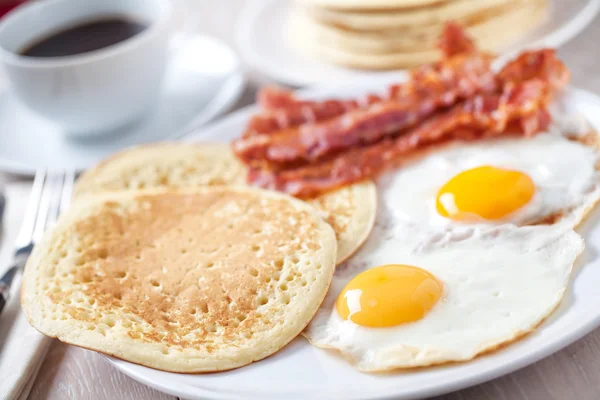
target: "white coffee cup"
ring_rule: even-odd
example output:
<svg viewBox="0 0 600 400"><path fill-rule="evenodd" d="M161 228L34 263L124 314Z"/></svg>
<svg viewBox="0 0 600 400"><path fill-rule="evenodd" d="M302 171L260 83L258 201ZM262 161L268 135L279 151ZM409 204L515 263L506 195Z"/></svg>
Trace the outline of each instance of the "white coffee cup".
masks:
<svg viewBox="0 0 600 400"><path fill-rule="evenodd" d="M167 61L167 50L172 12L169 0L47 0L38 2L27 3L12 11L0 21L0 59L4 66L15 94L32 111L60 124L69 136L89 136L107 133L138 120L155 104L160 92ZM39 40L78 24L117 16L126 16L147 25L146 29L131 38L105 48L72 56L45 58L29 57L18 54L23 49Z"/></svg>

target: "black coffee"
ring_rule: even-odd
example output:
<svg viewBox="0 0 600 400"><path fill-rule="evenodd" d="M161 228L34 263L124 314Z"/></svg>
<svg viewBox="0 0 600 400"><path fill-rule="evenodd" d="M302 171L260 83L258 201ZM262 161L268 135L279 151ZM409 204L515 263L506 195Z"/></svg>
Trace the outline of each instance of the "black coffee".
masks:
<svg viewBox="0 0 600 400"><path fill-rule="evenodd" d="M28 46L19 52L22 56L37 57L58 57L76 55L104 48L119 43L132 37L144 30L147 26L139 22L121 17L91 21L77 25L46 37Z"/></svg>

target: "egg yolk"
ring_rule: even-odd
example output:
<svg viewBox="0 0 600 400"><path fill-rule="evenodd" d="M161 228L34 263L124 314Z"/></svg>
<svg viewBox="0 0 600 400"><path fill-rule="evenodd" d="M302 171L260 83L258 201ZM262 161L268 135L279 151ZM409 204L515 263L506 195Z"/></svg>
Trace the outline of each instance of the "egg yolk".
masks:
<svg viewBox="0 0 600 400"><path fill-rule="evenodd" d="M438 301L443 291L443 286L431 273L417 267L405 265L384 265L363 272L356 276L348 283L339 296L336 303L337 312L345 320L350 320L359 325L369 327L389 327L421 319Z"/></svg>
<svg viewBox="0 0 600 400"><path fill-rule="evenodd" d="M436 208L439 214L450 219L465 221L481 219L490 220L500 219L522 207L530 201L535 192L535 185L529 176L519 171L504 169L491 166L482 166L461 172L450 180L439 190L436 200Z"/></svg>

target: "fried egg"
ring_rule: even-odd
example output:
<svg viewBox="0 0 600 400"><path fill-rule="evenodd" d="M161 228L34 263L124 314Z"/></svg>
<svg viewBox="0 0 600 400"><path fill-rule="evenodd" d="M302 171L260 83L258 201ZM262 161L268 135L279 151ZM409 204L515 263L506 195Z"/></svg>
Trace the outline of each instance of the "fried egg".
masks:
<svg viewBox="0 0 600 400"><path fill-rule="evenodd" d="M558 134L546 133L529 139L517 138L504 138L451 146L437 150L383 178L379 185L395 218L400 220L439 226L452 226L475 223L493 224L506 223L525 225L552 221L589 203L598 197L600 174L595 168L599 157L595 148L566 138Z"/></svg>
<svg viewBox="0 0 600 400"><path fill-rule="evenodd" d="M401 225L391 227L380 219L371 238L355 257L338 269L329 292L319 311L303 334L317 347L338 349L358 370L370 372L429 365L471 359L480 353L511 341L532 330L559 304L568 282L573 263L583 249L582 238L567 225L519 227L506 225L497 227L476 226L449 240L441 241L434 239L424 247L413 230Z"/></svg>
<svg viewBox="0 0 600 400"><path fill-rule="evenodd" d="M355 256L338 268L328 294L319 311L303 334L317 347L337 349L361 371L380 371L468 360L479 354L514 340L532 330L557 307L568 284L573 264L584 247L583 240L573 229L600 198L600 175L596 169L598 154L595 148L553 133L544 133L530 139L506 138L452 145L438 150L380 179L378 185L380 194L376 224L368 240Z"/></svg>

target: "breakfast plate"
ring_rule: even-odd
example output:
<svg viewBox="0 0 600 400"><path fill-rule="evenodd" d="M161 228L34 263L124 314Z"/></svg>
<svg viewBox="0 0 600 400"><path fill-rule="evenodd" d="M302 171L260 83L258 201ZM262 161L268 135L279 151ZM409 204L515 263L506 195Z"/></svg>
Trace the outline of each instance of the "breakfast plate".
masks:
<svg viewBox="0 0 600 400"><path fill-rule="evenodd" d="M153 110L138 123L99 138L79 139L67 139L59 126L34 114L17 101L9 89L5 78L0 81L0 170L13 173L32 174L39 168L83 170L118 150L138 144L168 139L167 131L172 135L179 136L213 119L227 110L237 101L245 86L245 78L236 54L225 44L208 36L196 34L177 34L171 41L172 53L161 97Z"/></svg>
<svg viewBox="0 0 600 400"><path fill-rule="evenodd" d="M236 34L237 47L246 63L270 78L285 84L296 86L302 86L363 79L375 76L398 77L402 72L394 71L375 72L354 70L320 62L295 50L295 46L288 42L288 21L294 10L293 0L267 0L265 1L250 1L243 10L239 19ZM541 25L517 43L510 46L505 50L512 52L526 47L559 47L582 31L593 19L600 8L600 0L579 0L567 2L552 0L550 4L550 15Z"/></svg>
<svg viewBox="0 0 600 400"><path fill-rule="evenodd" d="M578 229L586 241L586 250L577 261L571 282L559 308L532 333L514 343L468 362L382 374L365 374L354 369L335 353L314 348L303 338L299 337L275 355L240 369L210 374L176 374L153 369L110 357L109 361L118 369L133 378L156 389L184 398L195 399L300 399L313 398L334 399L411 399L437 395L480 383L514 371L553 353L573 342L600 325L600 311L588 305L600 302L600 295L595 284L600 278L600 229L597 224L600 215L596 210ZM187 137L189 141L218 141L227 142L238 137L257 108L253 106L242 110ZM299 92L305 98L355 97L367 92L382 90L397 80L385 75L362 79L356 84ZM569 88L557 100L570 113L577 113L586 118L595 130L600 130L600 98L581 90Z"/></svg>

